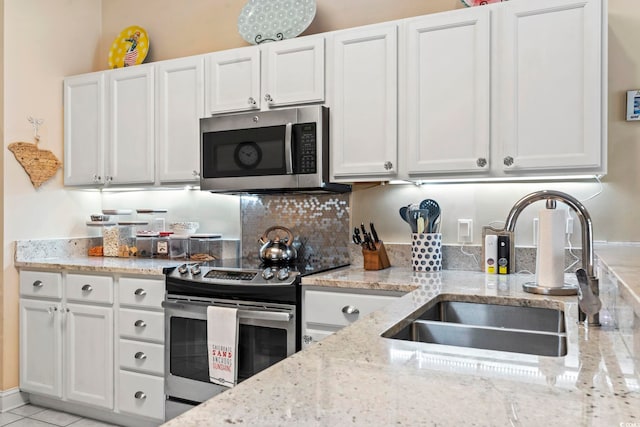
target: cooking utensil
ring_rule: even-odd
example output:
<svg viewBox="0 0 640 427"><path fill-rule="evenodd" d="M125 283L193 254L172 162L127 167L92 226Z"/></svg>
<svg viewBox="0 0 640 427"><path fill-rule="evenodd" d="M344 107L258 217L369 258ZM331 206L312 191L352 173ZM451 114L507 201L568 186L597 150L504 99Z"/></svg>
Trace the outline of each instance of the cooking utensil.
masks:
<svg viewBox="0 0 640 427"><path fill-rule="evenodd" d="M417 216L413 213L416 212L408 208L406 212L406 220L408 224L409 224L412 231L412 233L417 233Z"/></svg>
<svg viewBox="0 0 640 427"><path fill-rule="evenodd" d="M261 260L268 263L283 263L290 262L296 259L297 255L297 251L291 244L294 239L292 232L288 228L281 226L272 226L266 230L259 240L261 246L259 254ZM280 230L286 232L286 240L281 239L277 233L273 240L269 239L269 234L276 230Z"/></svg>
<svg viewBox="0 0 640 427"><path fill-rule="evenodd" d="M401 217L405 222L410 222L407 220L407 216L408 206L404 206L399 209L399 213Z"/></svg>
<svg viewBox="0 0 640 427"><path fill-rule="evenodd" d="M370 225L371 234L372 234L374 242L377 243L379 242L379 238L373 222L371 222Z"/></svg>

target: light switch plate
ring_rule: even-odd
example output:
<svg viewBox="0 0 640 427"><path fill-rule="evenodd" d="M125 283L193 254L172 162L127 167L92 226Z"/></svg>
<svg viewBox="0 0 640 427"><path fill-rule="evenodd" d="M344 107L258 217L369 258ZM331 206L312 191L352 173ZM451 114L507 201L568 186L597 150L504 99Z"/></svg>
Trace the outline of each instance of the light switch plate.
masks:
<svg viewBox="0 0 640 427"><path fill-rule="evenodd" d="M473 223L473 219L458 219L458 243L468 243L472 242L473 238L473 228L472 230Z"/></svg>

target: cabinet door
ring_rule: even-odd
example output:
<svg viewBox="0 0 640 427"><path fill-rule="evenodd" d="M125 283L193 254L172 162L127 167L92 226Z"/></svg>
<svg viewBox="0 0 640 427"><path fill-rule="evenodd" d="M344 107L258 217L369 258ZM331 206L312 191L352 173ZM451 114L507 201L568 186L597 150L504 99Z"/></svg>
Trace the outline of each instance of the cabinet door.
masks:
<svg viewBox="0 0 640 427"><path fill-rule="evenodd" d="M397 171L397 28L395 24L363 29L346 31L334 35L332 42L332 55L333 101L331 107L331 137L332 175L336 181L360 181L374 179L388 179L394 177Z"/></svg>
<svg viewBox="0 0 640 427"><path fill-rule="evenodd" d="M407 173L413 178L433 173L464 172L488 172L490 129L490 11L486 8L472 8L465 10L430 15L407 22L405 29L406 41L405 67L407 79L406 86L407 146L406 153Z"/></svg>
<svg viewBox="0 0 640 427"><path fill-rule="evenodd" d="M206 57L206 102L209 114L213 114L251 110L260 108L260 51L257 46L235 49L211 54Z"/></svg>
<svg viewBox="0 0 640 427"><path fill-rule="evenodd" d="M498 131L505 171L567 170L585 168L597 168L601 165L603 142L607 136L602 135L602 101L602 62L602 19L601 2L592 0L542 0L533 2L505 2L499 10L500 33L497 39L500 62L498 76L499 95Z"/></svg>
<svg viewBox="0 0 640 427"><path fill-rule="evenodd" d="M51 301L41 300L20 299L20 387L22 391L35 393L58 398L62 398L62 332L60 303L55 303Z"/></svg>
<svg viewBox="0 0 640 427"><path fill-rule="evenodd" d="M293 39L275 43L270 43L265 46L266 64L263 82L263 99L269 107L318 102L324 101L325 76L324 57L324 37L319 37L310 38Z"/></svg>
<svg viewBox="0 0 640 427"><path fill-rule="evenodd" d="M67 304L65 312L66 386L68 400L113 409L114 389L114 376L113 365L114 342L113 311L111 307L102 307L77 304Z"/></svg>
<svg viewBox="0 0 640 427"><path fill-rule="evenodd" d="M107 181L116 184L154 183L154 95L153 66L136 66L109 71L109 95L110 107L109 130L109 159Z"/></svg>
<svg viewBox="0 0 640 427"><path fill-rule="evenodd" d="M72 77L64 79L64 185L85 185L100 184L104 182L104 152L105 124L105 98L104 73L93 73L91 74Z"/></svg>
<svg viewBox="0 0 640 427"><path fill-rule="evenodd" d="M158 176L160 183L173 182L194 182L199 180L199 119L204 116L204 60L202 56L158 63L156 69L157 91L156 118L156 126L159 168Z"/></svg>

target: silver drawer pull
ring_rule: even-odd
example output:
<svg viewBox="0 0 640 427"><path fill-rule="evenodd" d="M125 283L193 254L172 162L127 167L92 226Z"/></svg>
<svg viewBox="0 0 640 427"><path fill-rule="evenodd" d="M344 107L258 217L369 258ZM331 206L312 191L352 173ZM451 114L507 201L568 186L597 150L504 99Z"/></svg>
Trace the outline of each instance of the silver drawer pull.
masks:
<svg viewBox="0 0 640 427"><path fill-rule="evenodd" d="M342 312L345 314L359 314L359 309L351 305L347 305L342 308Z"/></svg>
<svg viewBox="0 0 640 427"><path fill-rule="evenodd" d="M141 288L139 288L134 291L134 295L139 296L145 296L147 294L145 290Z"/></svg>
<svg viewBox="0 0 640 427"><path fill-rule="evenodd" d="M87 284L83 285L85 286L82 286L81 290L85 292L91 292L93 289L91 285Z"/></svg>
<svg viewBox="0 0 640 427"><path fill-rule="evenodd" d="M141 391L137 391L134 395L135 398L138 399L143 400L147 397L145 393Z"/></svg>
<svg viewBox="0 0 640 427"><path fill-rule="evenodd" d="M134 356L134 358L139 360L143 360L147 358L146 354L142 352L137 352Z"/></svg>
<svg viewBox="0 0 640 427"><path fill-rule="evenodd" d="M35 280L37 281L33 282L33 287L34 287L38 288L43 287L43 282L39 280Z"/></svg>
<svg viewBox="0 0 640 427"><path fill-rule="evenodd" d="M142 320L137 320L134 324L135 327L138 327L143 328L147 326L147 324Z"/></svg>

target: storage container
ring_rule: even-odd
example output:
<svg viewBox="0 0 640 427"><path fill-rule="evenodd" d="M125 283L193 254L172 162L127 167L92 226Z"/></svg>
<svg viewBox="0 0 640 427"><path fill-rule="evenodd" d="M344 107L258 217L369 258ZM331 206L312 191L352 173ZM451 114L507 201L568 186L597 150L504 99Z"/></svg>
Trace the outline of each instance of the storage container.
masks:
<svg viewBox="0 0 640 427"><path fill-rule="evenodd" d="M188 236L174 234L170 236L169 240L170 250L169 254L171 259L184 259L188 257L188 252L189 240Z"/></svg>
<svg viewBox="0 0 640 427"><path fill-rule="evenodd" d="M155 253L157 258L168 259L170 252L170 236L173 232L159 232L159 236L156 240L155 248Z"/></svg>
<svg viewBox="0 0 640 427"><path fill-rule="evenodd" d="M156 242L160 234L156 232L144 232L142 233L138 232L136 236L136 240L137 256L143 258L153 258L157 256L155 252L156 248Z"/></svg>
<svg viewBox="0 0 640 427"><path fill-rule="evenodd" d="M189 249L188 251L190 260L204 262L213 260L219 258L221 249L221 234L196 234L189 237Z"/></svg>
<svg viewBox="0 0 640 427"><path fill-rule="evenodd" d="M135 230L135 226L127 222L125 223L119 223L117 227L118 240L118 244L117 257L127 257L136 256L137 252L137 249L135 245L136 239Z"/></svg>

